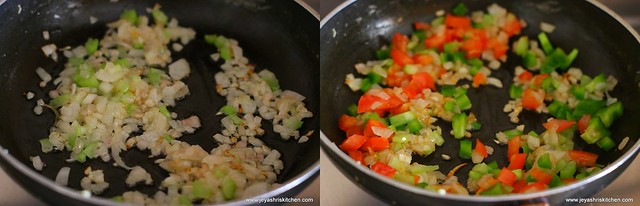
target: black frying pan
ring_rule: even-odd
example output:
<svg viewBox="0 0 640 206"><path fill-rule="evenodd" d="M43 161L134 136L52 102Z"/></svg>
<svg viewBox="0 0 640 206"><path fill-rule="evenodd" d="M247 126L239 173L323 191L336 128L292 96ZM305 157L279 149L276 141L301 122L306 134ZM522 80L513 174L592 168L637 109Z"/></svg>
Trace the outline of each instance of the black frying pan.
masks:
<svg viewBox="0 0 640 206"><path fill-rule="evenodd" d="M0 162L6 172L33 194L52 204L69 205L106 204L103 199L93 198L89 199L81 198L78 192L54 185L52 181L61 167L71 166L70 187L80 189L80 180L83 176L82 171L87 166L97 169L103 169L110 186L102 196L107 198L119 195L128 190L138 190L152 196L168 173L152 162L156 159L148 158L149 153L133 149L121 154L128 166L139 165L149 171L155 181L153 186L137 186L131 189L125 187L124 179L129 171L95 159L82 163L66 164L65 159L69 158L69 152L42 154L38 140L48 136L48 130L54 121L54 115L50 110L39 116L33 114L32 109L35 105L35 99L44 98L53 85L41 90L38 86L39 79L34 68L41 67L55 75L63 69L64 57L57 63L45 57L40 49L45 44L54 43L60 47L83 44L88 37L101 38L106 30L106 23L117 20L124 9L136 9L139 14L146 14L145 9L153 7L157 3L162 4L162 9L168 16L177 18L182 26L191 27L198 32L197 38L186 46L182 52L172 54L172 59L187 58L193 71L185 81L190 88L191 94L179 102L173 110L179 114L179 119L194 115L200 116L203 127L191 135L187 135L179 139L192 144L198 144L208 151L217 146L211 136L220 131L220 116L214 115L227 101L215 92L214 74L220 70L219 65L208 58L216 49L203 41L203 35L212 33L221 34L238 40L247 57L261 69L267 68L274 72L280 81L281 88L294 90L306 97L305 104L315 116L306 120L300 131L317 130L307 143L299 144L294 140L284 141L271 130L271 124L263 120L263 128L267 128L263 140L270 146L283 154L284 169L278 177L278 182L284 184L281 188L260 197L282 196L291 198L317 176L319 168L319 133L317 129L319 110L319 39L317 14L301 1L234 1L212 0L173 1L165 0L143 1L121 1L114 3L103 0L37 1L13 0L5 2L0 7L0 86L0 115L4 117L0 121L0 151L4 150ZM29 157L39 155L47 165L42 172L33 171ZM28 101L22 94L30 90L36 94L34 100ZM51 40L44 40L41 33L46 30L50 32ZM98 17L98 23L90 24L89 16ZM238 199L237 204L248 203Z"/></svg>
<svg viewBox="0 0 640 206"><path fill-rule="evenodd" d="M410 1L362 0L345 3L322 21L321 26L321 115L322 145L327 154L343 173L358 185L390 203L440 205L480 203L493 204L516 204L541 201L555 203L564 203L566 197L589 197L614 180L634 158L640 146L637 142L640 131L639 123L640 79L640 44L635 33L601 4L591 1L524 0L520 1L498 0L485 1L465 0L458 1L438 0ZM549 37L553 44L566 49L577 48L581 52L574 64L591 77L603 72L617 78L620 82L612 94L625 104L624 116L611 127L612 137L618 143L626 136L632 138L624 149L604 152L595 145L587 145L578 137L574 140L576 148L599 154L598 164L610 165L601 172L577 183L534 194L493 197L475 197L452 195L443 195L402 184L376 174L369 169L358 165L336 147L346 136L337 126L337 118L345 112L348 105L357 101L361 94L352 92L343 82L346 74L355 72L353 64L374 59L374 51L387 44L395 32L408 33L412 32L412 23L416 21L429 21L435 18L435 12L441 9L449 11L459 2L465 3L471 11L486 10L487 6L495 2L524 19L529 25L522 33L534 38L540 32L539 25L542 20L554 24L558 27ZM509 52L509 61L491 74L504 82L505 88L485 87L469 90L469 96L473 104L471 111L476 114L483 127L480 131L472 132L474 139L478 138L497 150L485 162L497 161L500 166L506 165L506 147L497 145L493 141L496 132L514 128L507 115L501 110L509 99L508 86L512 84L514 68L521 63L520 58ZM446 142L428 157L414 155L413 160L424 164L438 165L444 174L460 163L469 161L458 158L459 143L447 132L451 130L450 122L439 121ZM521 122L526 125L525 131L534 130L539 133L545 130L541 125L549 116L526 111L520 115ZM457 172L461 183L465 184L473 164L469 164ZM450 161L443 161L440 154L447 154L455 158Z"/></svg>

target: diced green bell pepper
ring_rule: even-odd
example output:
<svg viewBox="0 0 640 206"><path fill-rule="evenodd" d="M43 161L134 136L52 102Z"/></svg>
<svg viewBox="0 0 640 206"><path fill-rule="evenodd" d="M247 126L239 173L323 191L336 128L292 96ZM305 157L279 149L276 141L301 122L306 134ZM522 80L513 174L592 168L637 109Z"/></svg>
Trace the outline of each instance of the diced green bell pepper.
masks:
<svg viewBox="0 0 640 206"><path fill-rule="evenodd" d="M554 49L552 45L549 40L548 36L543 32L538 35L538 38L540 42L541 46L546 54L552 54L550 53L554 51Z"/></svg>
<svg viewBox="0 0 640 206"><path fill-rule="evenodd" d="M616 146L616 143L609 137L604 137L597 141L597 145L601 148L606 151L608 151L612 149Z"/></svg>
<svg viewBox="0 0 640 206"><path fill-rule="evenodd" d="M524 56L529 49L529 40L527 36L523 36L519 38L516 44L515 51L516 54L520 56Z"/></svg>
<svg viewBox="0 0 640 206"><path fill-rule="evenodd" d="M603 124L599 117L595 116L590 120L586 130L585 131L581 136L582 139L589 144L591 144L595 143L602 138L611 136L610 135L610 133L606 126Z"/></svg>
<svg viewBox="0 0 640 206"><path fill-rule="evenodd" d="M590 81L585 85L585 89L589 92L593 92L597 90L602 84L602 86L606 86L607 80L606 81L607 77L603 74L599 74Z"/></svg>
<svg viewBox="0 0 640 206"><path fill-rule="evenodd" d="M504 194L504 190L502 185L501 183L497 183L485 190L480 193L482 195L500 195Z"/></svg>
<svg viewBox="0 0 640 206"><path fill-rule="evenodd" d="M153 9L151 13L154 20L156 24L161 25L163 25L167 23L168 22L168 18L165 13L158 9Z"/></svg>
<svg viewBox="0 0 640 206"><path fill-rule="evenodd" d="M356 117L358 113L357 112L357 105L353 103L347 108L347 115Z"/></svg>
<svg viewBox="0 0 640 206"><path fill-rule="evenodd" d="M382 50L377 50L375 54L377 59L380 60L389 59L390 57L390 50L388 49L380 49Z"/></svg>
<svg viewBox="0 0 640 206"><path fill-rule="evenodd" d="M462 16L467 14L469 10L463 3L459 3L453 8L452 12L453 14L458 16Z"/></svg>
<svg viewBox="0 0 640 206"><path fill-rule="evenodd" d="M120 15L120 19L126 20L127 21L134 25L137 25L138 23L138 16L136 11L131 9L130 10L126 10Z"/></svg>
<svg viewBox="0 0 640 206"><path fill-rule="evenodd" d="M415 134L419 133L420 129L424 128L423 127L422 123L417 119L413 119L407 123L407 128L408 128L410 132Z"/></svg>
<svg viewBox="0 0 640 206"><path fill-rule="evenodd" d="M453 134L455 138L459 139L463 137L464 137L466 129L467 123L467 115L464 113L454 114L452 121Z"/></svg>
<svg viewBox="0 0 640 206"><path fill-rule="evenodd" d="M408 123L412 120L416 119L416 117L414 113L410 111L408 111L403 113L395 115L390 117L389 120L391 124L392 125L396 127L404 125Z"/></svg>
<svg viewBox="0 0 640 206"><path fill-rule="evenodd" d="M460 144L459 156L462 158L468 159L471 158L472 154L472 142L468 140L462 140L461 139Z"/></svg>
<svg viewBox="0 0 640 206"><path fill-rule="evenodd" d="M623 110L624 110L623 106L621 102L615 102L609 106L603 109L602 109L596 114L601 120L606 127L610 127L614 120L621 117L623 114Z"/></svg>
<svg viewBox="0 0 640 206"><path fill-rule="evenodd" d="M455 98L456 104L462 111L470 109L472 106L471 102L468 96L466 95L461 95Z"/></svg>
<svg viewBox="0 0 640 206"><path fill-rule="evenodd" d="M517 86L519 85L512 84L510 87L509 92L511 99L516 99L521 97L522 96L523 88L522 86Z"/></svg>
<svg viewBox="0 0 640 206"><path fill-rule="evenodd" d="M538 165L540 168L551 169L552 164L551 161L549 153L544 153L538 160Z"/></svg>
<svg viewBox="0 0 640 206"><path fill-rule="evenodd" d="M528 53L527 51L523 57L523 66L525 66L527 68L532 68L536 66L538 60L535 54L535 53L529 51Z"/></svg>

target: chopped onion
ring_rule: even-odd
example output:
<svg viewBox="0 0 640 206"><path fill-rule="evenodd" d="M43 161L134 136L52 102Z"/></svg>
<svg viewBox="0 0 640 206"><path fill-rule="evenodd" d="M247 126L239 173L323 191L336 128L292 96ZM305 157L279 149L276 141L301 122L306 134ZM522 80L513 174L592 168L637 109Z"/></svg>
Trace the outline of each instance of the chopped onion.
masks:
<svg viewBox="0 0 640 206"><path fill-rule="evenodd" d="M90 24L95 24L98 20L96 17L92 16L89 17Z"/></svg>
<svg viewBox="0 0 640 206"><path fill-rule="evenodd" d="M179 80L183 78L188 76L190 72L190 68L188 62L183 58L174 62L168 66L169 70L169 74L171 78L175 80Z"/></svg>
<svg viewBox="0 0 640 206"><path fill-rule="evenodd" d="M379 107L383 105L383 103L379 102L374 102L370 107L370 109L375 110Z"/></svg>
<svg viewBox="0 0 640 206"><path fill-rule="evenodd" d="M68 167L64 167L60 169L55 179L55 182L60 185L65 186L69 185L68 184L68 181L70 172L70 168Z"/></svg>
<svg viewBox="0 0 640 206"><path fill-rule="evenodd" d="M370 73L372 68L368 66L363 63L359 63L353 66L355 67L355 68L358 73L366 75L366 74Z"/></svg>
<svg viewBox="0 0 640 206"><path fill-rule="evenodd" d="M41 48L44 54L48 57L55 53L55 51L57 48L58 47L54 44L48 44L42 47Z"/></svg>
<svg viewBox="0 0 640 206"><path fill-rule="evenodd" d="M487 84L492 85L498 88L503 88L503 86L502 82L498 79L493 77L489 77L487 80Z"/></svg>
<svg viewBox="0 0 640 206"><path fill-rule="evenodd" d="M629 137L625 137L618 146L619 151L620 150L624 149L624 148L627 144L630 138Z"/></svg>
<svg viewBox="0 0 640 206"><path fill-rule="evenodd" d="M500 62L496 60L493 60L489 62L488 67L492 69L498 69L501 65L501 63Z"/></svg>
<svg viewBox="0 0 640 206"><path fill-rule="evenodd" d="M494 151L494 149L490 146L485 145L486 150L488 155L492 155Z"/></svg>
<svg viewBox="0 0 640 206"><path fill-rule="evenodd" d="M26 95L27 100L30 100L34 98L35 94L32 92L27 92Z"/></svg>
<svg viewBox="0 0 640 206"><path fill-rule="evenodd" d="M377 127L372 127L372 129L373 133L381 137L388 138L394 133L393 130L387 129L389 128Z"/></svg>
<svg viewBox="0 0 640 206"><path fill-rule="evenodd" d="M40 79L44 82L45 82L45 84L52 80L52 76L42 68L40 67L39 67L35 70Z"/></svg>
<svg viewBox="0 0 640 206"><path fill-rule="evenodd" d="M308 141L310 139L306 136L302 136L298 141L298 143L303 143Z"/></svg>
<svg viewBox="0 0 640 206"><path fill-rule="evenodd" d="M49 32L45 30L44 32L43 30L43 37L45 40L49 40L50 38Z"/></svg>
<svg viewBox="0 0 640 206"><path fill-rule="evenodd" d="M44 164L39 156L34 156L36 157L30 157L31 160L35 169L39 171L42 171L42 169L45 165Z"/></svg>
<svg viewBox="0 0 640 206"><path fill-rule="evenodd" d="M220 54L218 53L213 53L215 54L211 54L210 57L213 61L218 61L220 58Z"/></svg>
<svg viewBox="0 0 640 206"><path fill-rule="evenodd" d="M389 100L387 99L392 98L385 92L383 91L385 90L379 89L370 89L368 93L374 96L382 98L384 100Z"/></svg>
<svg viewBox="0 0 640 206"><path fill-rule="evenodd" d="M545 22L541 22L540 25L540 29L544 32L548 33L552 33L556 28L556 26L552 24Z"/></svg>
<svg viewBox="0 0 640 206"><path fill-rule="evenodd" d="M538 138L531 136L527 136L527 143L529 147L530 148L535 150L536 148L540 147L540 140Z"/></svg>
<svg viewBox="0 0 640 206"><path fill-rule="evenodd" d="M173 42L172 47L174 51L178 52L182 51L183 47L184 46L179 43L174 43Z"/></svg>
<svg viewBox="0 0 640 206"><path fill-rule="evenodd" d="M33 108L33 112L37 115L41 115L43 111L43 107L39 105L37 105Z"/></svg>
<svg viewBox="0 0 640 206"><path fill-rule="evenodd" d="M475 151L472 151L472 162L476 164L477 164L483 161L484 158L483 155L480 154Z"/></svg>
<svg viewBox="0 0 640 206"><path fill-rule="evenodd" d="M356 91L360 90L361 86L362 79L360 78L354 78L356 77L352 74L347 74L345 81L345 85L346 83L352 91Z"/></svg>
<svg viewBox="0 0 640 206"><path fill-rule="evenodd" d="M111 62L107 62L104 68L99 70L95 73L95 77L99 80L106 82L115 82L125 76L128 72L128 71L124 69L121 65L114 64Z"/></svg>

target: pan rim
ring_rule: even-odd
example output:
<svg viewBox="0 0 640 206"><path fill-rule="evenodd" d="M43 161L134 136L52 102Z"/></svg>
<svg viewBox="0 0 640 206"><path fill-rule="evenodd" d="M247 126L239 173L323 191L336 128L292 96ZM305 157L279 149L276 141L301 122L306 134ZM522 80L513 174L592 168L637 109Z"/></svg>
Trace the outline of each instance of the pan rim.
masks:
<svg viewBox="0 0 640 206"><path fill-rule="evenodd" d="M619 168L627 161L634 161L629 159L636 156L640 150L640 141L638 141L631 147L619 158L612 162L599 172L584 179L580 180L573 184L566 185L533 193L521 194L514 194L495 196L475 196L451 194L442 195L436 192L422 189L399 182L382 176L377 174L370 169L360 166L353 161L352 162L350 157L339 149L336 144L329 139L321 129L320 134L322 149L335 155L339 156L341 161L347 162L353 168L355 168L366 175L386 184L403 190L404 191L424 196L436 198L442 198L457 201L476 202L489 203L536 199L543 198L551 195L579 189L601 178ZM595 0L586 0L586 1L615 19L619 23L635 38L636 42L640 47L640 36L636 30L627 22L623 18L603 4ZM357 0L348 0L338 6L321 20L321 30L327 22L344 9ZM334 160L332 155L328 155L333 163ZM352 178L347 178L349 179L353 182Z"/></svg>
<svg viewBox="0 0 640 206"><path fill-rule="evenodd" d="M94 195L88 196L84 196L77 190L64 186L58 185L52 180L35 171L28 166L17 159L9 152L9 150L0 145L0 157L19 172L51 190L57 193L82 202L98 205L129 205L125 203L118 203L103 197ZM252 199L257 200L275 197L301 185L302 184L308 181L313 181L320 170L320 161L319 158L314 163L302 172L287 181L283 182L279 187L266 193L243 199L238 199L214 205L250 205L254 203L246 200ZM302 0L295 0L294 2L301 6L315 18L316 22L320 20L318 12ZM7 2L6 0L0 0L0 6ZM7 174L13 179L11 180L16 181L13 175L9 173ZM7 171L4 167L3 170Z"/></svg>

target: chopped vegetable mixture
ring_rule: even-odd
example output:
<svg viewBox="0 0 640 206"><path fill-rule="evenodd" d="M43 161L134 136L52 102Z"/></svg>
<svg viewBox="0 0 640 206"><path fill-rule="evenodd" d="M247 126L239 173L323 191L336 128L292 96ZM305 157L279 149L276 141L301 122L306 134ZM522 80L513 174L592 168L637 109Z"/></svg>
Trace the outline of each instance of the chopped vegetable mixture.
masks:
<svg viewBox="0 0 640 206"><path fill-rule="evenodd" d="M355 64L356 74L347 74L345 84L355 92L362 92L358 102L351 105L338 121L340 129L346 133L346 137L339 147L357 162L384 176L428 190L457 194L493 195L534 192L571 183L598 171L604 166L597 163L598 154L574 149L574 141L584 141L588 144L596 144L605 152L617 146L608 129L623 113L623 105L608 94L616 85L616 78L602 74L592 77L583 74L581 70L571 66L579 53L576 48L566 52L563 48L554 47L548 35L542 31L537 37L519 36L526 22L494 3L484 11L471 12L464 4L457 4L450 13L439 15L430 22L414 22L414 32L408 35L394 33L390 44L375 52L376 60ZM502 88L502 81L491 76L492 70L500 69L501 63L506 62L509 49L522 59L523 65L515 68L514 83L505 88L511 98L504 108L513 123L519 123L519 114L524 110L550 114L552 118L542 124L546 130L540 134L533 131L525 132L524 124L497 134L494 141L507 150L508 165L500 165L496 162L484 162L485 158L493 154L494 148L487 145L489 141L479 137L473 137L470 131L482 129L482 124L470 110L473 106L466 90L487 85ZM446 141L459 141L458 155L464 162L444 176L438 165L425 165L412 161L412 155L428 156ZM473 163L465 188L454 174L459 169L468 165L469 161ZM436 120L450 122L452 130L446 131L435 125ZM553 31L550 24L544 23L545 31ZM450 132L453 139L443 138L444 132ZM577 134L582 140L572 139ZM509 39L515 40L510 48Z"/></svg>

